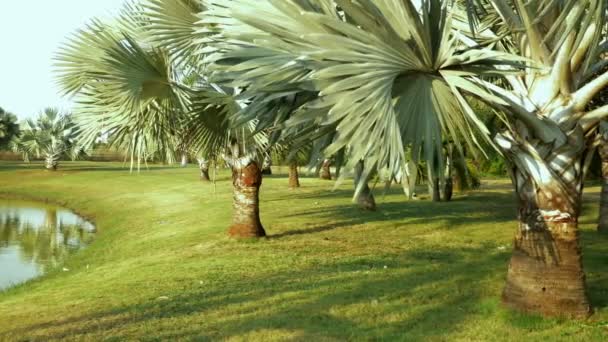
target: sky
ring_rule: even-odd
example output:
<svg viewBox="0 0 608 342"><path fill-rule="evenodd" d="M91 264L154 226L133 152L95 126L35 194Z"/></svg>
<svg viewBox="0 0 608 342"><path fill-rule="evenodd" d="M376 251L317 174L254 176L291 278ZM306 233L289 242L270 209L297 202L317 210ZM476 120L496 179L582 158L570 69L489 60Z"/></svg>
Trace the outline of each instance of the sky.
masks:
<svg viewBox="0 0 608 342"><path fill-rule="evenodd" d="M108 17L118 12L125 0L32 0L26 1L0 0L0 107L17 115L19 119L34 117L46 107L57 107L64 110L69 110L71 104L68 98L61 98L59 90L55 83L55 75L53 71L53 57L61 45L73 32L82 27L93 17Z"/></svg>

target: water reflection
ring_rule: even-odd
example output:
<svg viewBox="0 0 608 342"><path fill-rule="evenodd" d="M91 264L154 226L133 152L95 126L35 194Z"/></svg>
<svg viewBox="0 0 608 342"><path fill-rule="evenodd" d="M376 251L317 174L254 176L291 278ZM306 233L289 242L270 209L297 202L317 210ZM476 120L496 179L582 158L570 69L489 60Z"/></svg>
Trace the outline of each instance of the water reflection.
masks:
<svg viewBox="0 0 608 342"><path fill-rule="evenodd" d="M93 225L67 209L41 203L0 199L0 290L38 276L50 268L59 266L70 253L84 247L92 241L94 229Z"/></svg>

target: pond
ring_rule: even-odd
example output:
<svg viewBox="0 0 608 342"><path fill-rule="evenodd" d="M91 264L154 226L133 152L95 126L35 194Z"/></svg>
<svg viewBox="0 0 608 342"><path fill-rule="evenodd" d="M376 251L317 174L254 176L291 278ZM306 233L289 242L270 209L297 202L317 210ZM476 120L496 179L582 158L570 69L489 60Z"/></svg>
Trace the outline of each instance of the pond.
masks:
<svg viewBox="0 0 608 342"><path fill-rule="evenodd" d="M38 276L55 267L60 267L67 257L72 253L86 246L92 242L95 229L94 225L69 210L44 203L16 200L0 199L0 291Z"/></svg>

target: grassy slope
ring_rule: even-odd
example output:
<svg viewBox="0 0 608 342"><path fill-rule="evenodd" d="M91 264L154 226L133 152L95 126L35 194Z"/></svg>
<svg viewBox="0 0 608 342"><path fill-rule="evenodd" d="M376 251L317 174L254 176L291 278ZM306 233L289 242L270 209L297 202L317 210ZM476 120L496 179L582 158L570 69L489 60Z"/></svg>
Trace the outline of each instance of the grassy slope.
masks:
<svg viewBox="0 0 608 342"><path fill-rule="evenodd" d="M608 334L608 238L593 232L598 188L590 188L582 224L582 237L590 296L597 311L590 321L547 320L506 311L498 303L510 253L510 241L515 228L515 209L506 181L486 182L485 190L457 198L451 203L406 202L397 188L384 198L379 194L379 212L362 213L350 203L349 183L330 193L333 183L305 178L301 189L288 191L286 177L273 176L264 180L261 209L263 222L271 238L255 242L229 240L225 235L231 216L231 188L227 173L222 173L214 196L212 186L197 180L197 169L161 168L131 176L116 164L64 163L57 173L39 170L39 166L4 162L0 164L0 193L59 202L95 220L99 230L96 243L67 261L68 272L52 272L45 277L0 294L0 339L149 340L178 339L282 340L287 339L320 340L369 339L400 340L546 340L607 340Z"/></svg>

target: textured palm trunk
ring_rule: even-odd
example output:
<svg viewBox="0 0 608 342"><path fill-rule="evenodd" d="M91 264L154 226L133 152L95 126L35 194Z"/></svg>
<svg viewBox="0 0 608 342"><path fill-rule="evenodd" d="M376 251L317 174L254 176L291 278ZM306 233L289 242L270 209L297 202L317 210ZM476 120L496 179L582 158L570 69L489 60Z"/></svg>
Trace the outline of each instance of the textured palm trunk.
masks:
<svg viewBox="0 0 608 342"><path fill-rule="evenodd" d="M186 154L184 152L181 156L181 167L187 167L187 165L188 159Z"/></svg>
<svg viewBox="0 0 608 342"><path fill-rule="evenodd" d="M458 192L462 192L469 189L466 160L458 152L453 159L453 169L454 171L452 179L453 181L453 189Z"/></svg>
<svg viewBox="0 0 608 342"><path fill-rule="evenodd" d="M460 192L464 191L465 188L463 184L463 179L461 175L457 173L455 174L454 175L452 181L453 185L452 186L454 191Z"/></svg>
<svg viewBox="0 0 608 342"><path fill-rule="evenodd" d="M518 210L519 226L514 240L512 256L508 270L506 284L502 297L503 301L507 306L524 311L553 316L585 317L590 314L591 308L585 290L585 277L582 265L578 226L582 188L582 160L583 142L582 131L572 131L568 139L568 149L555 149L552 144L531 143L527 141L515 140L498 142L504 147L508 147L506 156L513 166L510 171L518 200Z"/></svg>
<svg viewBox="0 0 608 342"><path fill-rule="evenodd" d="M437 202L441 201L441 195L440 180L438 176L436 176L429 165L427 165L427 182L428 192L431 197L432 201Z"/></svg>
<svg viewBox="0 0 608 342"><path fill-rule="evenodd" d="M200 177L201 181L210 181L209 170L209 161L203 158L200 158L196 161L198 161L200 172Z"/></svg>
<svg viewBox="0 0 608 342"><path fill-rule="evenodd" d="M45 156L45 168L48 170L52 171L56 171L58 166L58 159L56 155L52 155L50 154Z"/></svg>
<svg viewBox="0 0 608 342"><path fill-rule="evenodd" d="M427 177L427 182L428 192L431 197L432 202L437 202L441 201L440 186L440 180L439 178L432 175L430 169L428 171Z"/></svg>
<svg viewBox="0 0 608 342"><path fill-rule="evenodd" d="M300 187L299 176L298 170L298 166L296 162L292 162L289 166L289 188L296 188Z"/></svg>
<svg viewBox="0 0 608 342"><path fill-rule="evenodd" d="M418 169L417 164L410 160L405 166L405 170L400 170L397 175L397 179L401 180L402 187L405 195L408 199L412 199L416 198L416 187L418 180Z"/></svg>
<svg viewBox="0 0 608 342"><path fill-rule="evenodd" d="M361 189L357 194L355 199L360 208L371 211L376 211L376 206L375 199L371 190L368 184L369 179L365 179L365 180ZM356 189L363 177L364 163L363 161L359 161L355 166L354 179L354 183Z"/></svg>
<svg viewBox="0 0 608 342"><path fill-rule="evenodd" d="M262 173L257 163L253 161L241 159L232 165L232 174L234 191L233 202L233 222L228 232L230 236L238 238L245 238L264 237L266 234L260 220L259 211L259 191L262 181Z"/></svg>
<svg viewBox="0 0 608 342"><path fill-rule="evenodd" d="M432 196L432 201L436 202L440 202L441 201L440 180L437 176L436 178L431 178L430 185L430 189Z"/></svg>
<svg viewBox="0 0 608 342"><path fill-rule="evenodd" d="M330 167L331 163L332 162L328 159L324 159L324 160L321 167L320 174L320 179L326 180L330 180L332 179Z"/></svg>
<svg viewBox="0 0 608 342"><path fill-rule="evenodd" d="M446 163L445 177L445 181L442 193L442 199L445 201L451 201L453 193L453 183L452 179L453 175L453 147L448 143L448 153Z"/></svg>
<svg viewBox="0 0 608 342"><path fill-rule="evenodd" d="M443 200L446 201L451 201L451 200L453 196L453 185L452 178L450 177L448 178L446 178L444 187L443 196Z"/></svg>
<svg viewBox="0 0 608 342"><path fill-rule="evenodd" d="M608 140L604 138L601 138L601 142L598 150L601 158L602 176L602 189L600 197L600 207L599 216L598 231L603 232L608 232Z"/></svg>

